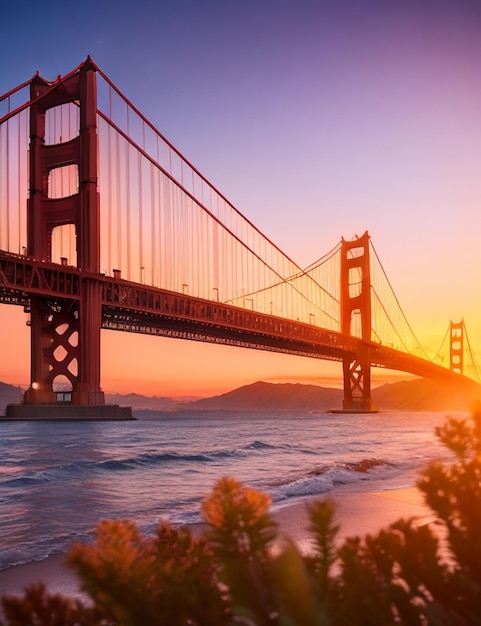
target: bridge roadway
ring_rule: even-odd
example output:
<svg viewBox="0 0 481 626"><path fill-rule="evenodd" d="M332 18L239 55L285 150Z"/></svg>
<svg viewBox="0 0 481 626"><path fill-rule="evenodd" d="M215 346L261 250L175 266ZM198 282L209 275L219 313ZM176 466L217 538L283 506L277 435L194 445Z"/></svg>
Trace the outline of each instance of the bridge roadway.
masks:
<svg viewBox="0 0 481 626"><path fill-rule="evenodd" d="M116 271L114 277L89 273L75 267L36 260L30 257L0 251L0 303L28 306L30 296L40 296L53 302L79 301L83 281L93 282L100 289L102 308L102 328L259 349L330 360L341 361L345 358L354 360L362 347L368 347L372 365L457 384L465 388L480 389L477 382L424 359L372 342L368 342L314 325L248 310L219 302L207 300L123 280Z"/></svg>

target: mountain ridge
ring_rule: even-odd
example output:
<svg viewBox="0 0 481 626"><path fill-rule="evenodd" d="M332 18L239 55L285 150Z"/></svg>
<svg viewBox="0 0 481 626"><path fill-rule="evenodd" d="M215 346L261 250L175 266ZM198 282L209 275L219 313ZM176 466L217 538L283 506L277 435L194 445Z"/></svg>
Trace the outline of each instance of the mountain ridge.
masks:
<svg viewBox="0 0 481 626"><path fill-rule="evenodd" d="M296 383L275 384L259 381L211 398L202 399L185 406L187 410L228 410L241 409L298 410L325 411L342 407L343 389ZM461 393L458 389L447 387L443 384L425 379L416 379L380 385L372 390L373 401L379 410L429 411L470 410L481 397L481 387L478 395Z"/></svg>
<svg viewBox="0 0 481 626"><path fill-rule="evenodd" d="M177 398L150 396L135 393L123 394L106 394L106 403L124 406L131 406L134 411L182 411L257 410L275 410L324 411L342 408L343 390L338 388L296 383L271 383L263 381L257 381L216 396L205 398L193 398L188 396ZM424 379L415 379L384 384L372 390L372 399L379 410L428 411L472 410L476 403L481 400L481 387L479 395L466 394L435 381ZM21 402L23 391L21 387L0 382L0 414L5 414L6 404Z"/></svg>

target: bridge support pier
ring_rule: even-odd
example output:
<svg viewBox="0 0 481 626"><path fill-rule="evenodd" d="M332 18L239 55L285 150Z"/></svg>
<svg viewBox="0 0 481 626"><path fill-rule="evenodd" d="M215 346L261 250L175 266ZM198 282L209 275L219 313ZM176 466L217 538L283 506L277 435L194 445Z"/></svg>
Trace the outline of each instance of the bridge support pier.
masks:
<svg viewBox="0 0 481 626"><path fill-rule="evenodd" d="M371 397L371 388L370 363L368 349L364 349L353 362L349 359L343 359L343 373L344 389L343 412L375 412L376 408Z"/></svg>
<svg viewBox="0 0 481 626"><path fill-rule="evenodd" d="M59 375L73 386L78 367L78 306L76 302L49 302L46 298L36 297L30 299L31 353L31 384L24 396L24 404L30 405L41 404L56 404L58 395L54 392L53 385L54 381Z"/></svg>
<svg viewBox="0 0 481 626"><path fill-rule="evenodd" d="M341 251L341 332L347 335L360 336L363 341L363 345L353 359L347 358L343 359L343 375L344 389L343 412L375 412L376 409L371 397L370 349L369 345L371 340L371 297L370 252L369 235L367 230L363 236L350 241L342 240Z"/></svg>

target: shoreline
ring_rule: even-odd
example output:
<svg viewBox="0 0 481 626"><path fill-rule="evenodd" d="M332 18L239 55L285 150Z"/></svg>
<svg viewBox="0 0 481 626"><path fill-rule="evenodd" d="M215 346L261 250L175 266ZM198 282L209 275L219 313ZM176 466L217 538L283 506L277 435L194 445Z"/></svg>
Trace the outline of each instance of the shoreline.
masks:
<svg viewBox="0 0 481 626"><path fill-rule="evenodd" d="M420 525L431 523L436 519L434 513L424 504L421 492L415 486L375 492L345 491L340 490L335 493L326 494L325 498L333 502L335 509L335 523L339 524L338 543L342 543L346 537L361 536L375 533L402 517L415 517ZM52 555L44 560L8 568L0 571L0 596L7 594L21 594L27 585L38 582L44 582L49 592L69 596L82 597L78 577L64 564L65 554ZM308 552L312 541L307 529L309 524L306 505L311 501L320 498L311 498L290 504L273 512L273 518L279 525L279 537L288 536L296 543L302 552Z"/></svg>

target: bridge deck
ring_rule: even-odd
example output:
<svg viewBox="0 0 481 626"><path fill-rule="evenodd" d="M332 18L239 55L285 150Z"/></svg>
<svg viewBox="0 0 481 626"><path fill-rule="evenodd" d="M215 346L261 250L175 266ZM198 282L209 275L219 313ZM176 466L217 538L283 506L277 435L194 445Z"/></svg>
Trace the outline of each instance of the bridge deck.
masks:
<svg viewBox="0 0 481 626"><path fill-rule="evenodd" d="M448 381L463 386L480 388L475 381L418 357L372 342L364 342L359 339L313 325L256 312L215 301L206 300L98 274L92 274L73 267L38 261L29 257L0 252L0 303L28 306L30 296L42 296L54 301L80 300L81 281L94 281L100 285L102 296L102 327L107 329L225 344L330 360L354 359L361 345L369 347L370 361L373 366L408 372L416 375Z"/></svg>

